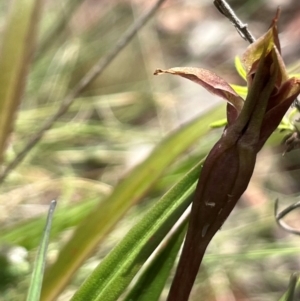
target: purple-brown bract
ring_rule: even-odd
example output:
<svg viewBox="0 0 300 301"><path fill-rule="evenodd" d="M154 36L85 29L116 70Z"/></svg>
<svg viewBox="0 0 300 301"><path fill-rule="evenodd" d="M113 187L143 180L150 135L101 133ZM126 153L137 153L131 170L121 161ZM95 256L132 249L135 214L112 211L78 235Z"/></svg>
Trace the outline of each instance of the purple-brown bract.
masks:
<svg viewBox="0 0 300 301"><path fill-rule="evenodd" d="M199 84L214 94L218 95L227 101L227 125L220 139L211 150L203 166L193 201L189 225L183 249L174 279L168 297L167 301L187 301L208 244L227 218L246 189L253 173L257 154L268 138L277 127L288 109L300 92L300 80L288 77L281 55L277 29L277 15L268 32L248 47L243 56L242 61L247 72L248 95L245 101L236 93L226 81L210 71L197 68L174 68L166 70L156 70L155 74L167 73L181 76L189 79Z"/></svg>

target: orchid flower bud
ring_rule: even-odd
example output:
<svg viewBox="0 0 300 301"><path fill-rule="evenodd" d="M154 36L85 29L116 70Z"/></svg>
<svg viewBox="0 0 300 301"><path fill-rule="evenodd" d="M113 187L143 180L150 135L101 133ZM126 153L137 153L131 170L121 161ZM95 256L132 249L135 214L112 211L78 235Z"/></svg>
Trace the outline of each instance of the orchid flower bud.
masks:
<svg viewBox="0 0 300 301"><path fill-rule="evenodd" d="M168 297L168 301L187 301L208 244L230 214L237 202L248 186L255 166L257 154L269 137L277 127L288 109L300 92L300 80L288 77L281 55L277 29L277 19L274 19L268 32L248 47L243 56L242 61L247 72L248 95L244 101L226 81L211 71L197 68L174 68L166 70L156 70L155 74L167 73L182 76L199 84L211 92L221 97L227 101L227 124L221 137L209 153L205 161L197 186L192 206L188 230L175 276Z"/></svg>

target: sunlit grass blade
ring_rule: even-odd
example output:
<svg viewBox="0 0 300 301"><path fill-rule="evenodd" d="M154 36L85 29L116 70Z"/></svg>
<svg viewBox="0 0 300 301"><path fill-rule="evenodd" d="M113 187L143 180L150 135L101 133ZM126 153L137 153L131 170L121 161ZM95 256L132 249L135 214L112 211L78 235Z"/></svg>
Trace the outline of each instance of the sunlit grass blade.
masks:
<svg viewBox="0 0 300 301"><path fill-rule="evenodd" d="M299 275L295 274L292 274L290 280L288 288L284 295L281 297L279 301L294 301L295 290L297 286L298 278L299 280Z"/></svg>
<svg viewBox="0 0 300 301"><path fill-rule="evenodd" d="M15 117L19 104L23 95L28 67L33 53L40 10L42 1L40 0L25 0L21 1L13 0L10 5L10 10L1 41L0 56L0 144L0 163L7 143L8 137L12 130Z"/></svg>
<svg viewBox="0 0 300 301"><path fill-rule="evenodd" d="M57 297L69 281L71 277L78 268L118 221L132 205L139 201L155 183L165 170L175 159L192 145L198 139L205 135L209 129L208 125L212 120L220 118L224 113L224 107L218 107L207 114L198 118L187 124L169 136L156 147L146 160L132 170L117 186L111 195L103 202L96 207L92 211L77 228L71 239L61 251L57 260L51 268L46 272L42 295L42 300L46 301L52 300Z"/></svg>
<svg viewBox="0 0 300 301"><path fill-rule="evenodd" d="M240 76L246 81L246 71L242 64L241 60L238 55L237 57L236 55L235 60L235 67Z"/></svg>
<svg viewBox="0 0 300 301"><path fill-rule="evenodd" d="M243 98L246 98L248 91L248 90L246 86L242 86L231 84L230 86L232 87L237 94Z"/></svg>
<svg viewBox="0 0 300 301"><path fill-rule="evenodd" d="M196 182L199 176L201 166L203 162L201 162L189 172L160 199L128 233L120 243L111 251L94 271L87 279L71 300L74 301L84 300L95 301L114 301L122 294L141 267L149 257L179 218L191 202L190 197L194 190Z"/></svg>
<svg viewBox="0 0 300 301"><path fill-rule="evenodd" d="M170 236L166 240L162 242L161 248L150 263L134 285L130 291L126 296L123 301L129 301L133 300L138 301L149 301L147 300L155 301L159 300L160 296L171 271L183 240L186 232L187 216L177 228L173 230Z"/></svg>
<svg viewBox="0 0 300 301"><path fill-rule="evenodd" d="M53 200L50 205L46 223L41 243L38 250L37 256L35 262L30 285L29 290L27 297L27 301L39 301L40 299L41 290L44 271L47 251L49 239L51 227L53 215L56 205L56 201Z"/></svg>
<svg viewBox="0 0 300 301"><path fill-rule="evenodd" d="M216 128L223 127L227 125L227 119L222 119L211 123L210 124L209 126L212 128Z"/></svg>

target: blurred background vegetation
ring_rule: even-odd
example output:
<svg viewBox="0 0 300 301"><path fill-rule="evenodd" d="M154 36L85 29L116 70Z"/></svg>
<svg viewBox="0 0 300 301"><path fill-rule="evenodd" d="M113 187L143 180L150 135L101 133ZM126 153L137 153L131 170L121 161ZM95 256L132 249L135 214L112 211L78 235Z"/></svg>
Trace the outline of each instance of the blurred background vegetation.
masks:
<svg viewBox="0 0 300 301"><path fill-rule="evenodd" d="M194 84L184 80L167 76L153 77L154 69L181 66L196 66L211 69L232 83L243 84L234 68L234 57L242 53L247 46L229 22L216 10L211 1L179 0L168 0L156 14L100 76L81 93L70 108L53 126L19 166L10 173L0 188L0 300L23 300L26 293L34 255L43 229L45 214L52 199L56 199L58 203L52 230L52 240L48 252L49 265L53 262L75 227L98 203L111 193L117 183L128 174L132 167L140 163L162 139L188 121L219 105L219 100ZM278 228L274 219L274 200L278 197L283 207L296 201L300 190L299 179L299 151L293 151L284 157L279 143L284 134L276 133L272 143L261 152L252 182L232 215L210 245L205 261L205 267L194 290L192 300L198 300L199 293L206 300L224 301L251 300L277 300L286 288L291 273L300 270L300 238L286 233ZM48 118L54 114L65 96L98 60L109 51L124 32L155 1L145 0L102 1L88 0L45 1L39 28L39 37L28 76L26 87L9 141L4 159L3 168L9 163ZM132 207L76 275L59 300L68 300L85 278L97 264L157 199L197 162L204 157L221 133L221 129L212 129L171 165L144 198ZM278 5L283 8L279 24L283 55L293 72L299 72L300 1L277 1L257 0L239 1L228 1L257 38L266 31ZM4 28L10 1L2 1L0 5L0 35ZM287 220L292 227L300 228L299 214L295 211Z"/></svg>

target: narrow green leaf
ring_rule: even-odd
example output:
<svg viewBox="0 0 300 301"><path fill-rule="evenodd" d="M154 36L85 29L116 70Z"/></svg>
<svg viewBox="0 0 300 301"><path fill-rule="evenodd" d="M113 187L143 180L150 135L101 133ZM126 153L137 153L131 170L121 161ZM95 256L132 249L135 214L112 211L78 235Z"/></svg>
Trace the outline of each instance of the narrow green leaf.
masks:
<svg viewBox="0 0 300 301"><path fill-rule="evenodd" d="M208 125L212 128L216 128L223 127L227 124L227 119L225 119L227 118L223 119L210 123L210 125Z"/></svg>
<svg viewBox="0 0 300 301"><path fill-rule="evenodd" d="M47 218L46 224L43 235L41 243L38 251L33 270L29 290L27 297L27 301L39 301L41 292L43 276L44 272L46 257L51 227L52 220L54 211L56 206L56 201L53 200L50 205Z"/></svg>
<svg viewBox="0 0 300 301"><path fill-rule="evenodd" d="M181 154L185 151L198 139L207 133L209 129L209 124L212 120L221 118L224 113L224 106L217 108L187 124L169 136L156 147L146 160L132 170L117 186L113 192L107 199L97 206L91 212L76 229L72 238L65 246L60 253L56 263L46 272L42 295L42 301L48 301L55 299L64 288L74 273L83 262L130 207L141 199L146 193L155 183L169 165Z"/></svg>
<svg viewBox="0 0 300 301"><path fill-rule="evenodd" d="M163 196L128 233L113 251L111 251L94 271L75 294L71 300L76 301L86 300L93 301L114 301L121 295L141 267L149 257L179 218L191 202L190 196L194 190L203 162L200 162Z"/></svg>
<svg viewBox="0 0 300 301"><path fill-rule="evenodd" d="M187 217L182 222L165 242L162 242L163 246L156 255L139 278L124 300L122 301L133 301L131 300L140 301L158 301L167 280L171 271L178 253L181 245L183 241L186 231Z"/></svg>
<svg viewBox="0 0 300 301"><path fill-rule="evenodd" d="M245 69L242 64L241 60L238 55L237 57L236 55L235 60L235 67L240 76L246 81L247 80L246 77L247 74Z"/></svg>
<svg viewBox="0 0 300 301"><path fill-rule="evenodd" d="M24 1L12 0L10 6L10 10L1 42L0 55L0 142L0 162L2 160L8 137L12 129L15 115L24 91L26 76L28 68L34 47L39 13L42 1L40 0L22 0Z"/></svg>
<svg viewBox="0 0 300 301"><path fill-rule="evenodd" d="M241 97L245 99L247 95L248 91L247 87L246 86L242 86L231 84L231 86L237 94L241 96Z"/></svg>
<svg viewBox="0 0 300 301"><path fill-rule="evenodd" d="M294 295L298 280L299 276L296 274L292 274L290 280L288 288L284 295L281 297L279 301L294 301Z"/></svg>
<svg viewBox="0 0 300 301"><path fill-rule="evenodd" d="M11 243L20 245L24 247L29 250L37 247L43 230L44 221L44 217L37 217L18 224L12 226L8 228L1 229L0 238L0 243ZM77 225L92 209L96 205L96 200L95 199L91 200L86 200L78 204L68 205L62 208L60 207L56 212L53 222L51 233L51 237L57 236L63 231L73 226L73 227Z"/></svg>

